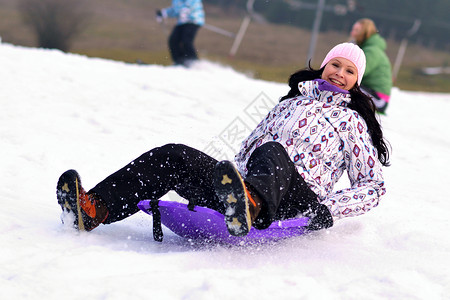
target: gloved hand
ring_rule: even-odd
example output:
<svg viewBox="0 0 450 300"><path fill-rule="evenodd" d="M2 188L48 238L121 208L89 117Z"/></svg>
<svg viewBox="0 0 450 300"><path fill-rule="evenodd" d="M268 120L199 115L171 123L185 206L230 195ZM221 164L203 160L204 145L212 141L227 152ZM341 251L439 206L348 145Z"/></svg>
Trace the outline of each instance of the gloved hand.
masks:
<svg viewBox="0 0 450 300"><path fill-rule="evenodd" d="M318 204L320 205L315 209L314 216L310 218L308 226L305 228L310 231L321 230L319 229L329 228L333 226L333 218L329 210L326 205L322 204Z"/></svg>
<svg viewBox="0 0 450 300"><path fill-rule="evenodd" d="M163 15L161 10L159 9L157 9L156 12L156 20L159 24L160 23L163 21Z"/></svg>

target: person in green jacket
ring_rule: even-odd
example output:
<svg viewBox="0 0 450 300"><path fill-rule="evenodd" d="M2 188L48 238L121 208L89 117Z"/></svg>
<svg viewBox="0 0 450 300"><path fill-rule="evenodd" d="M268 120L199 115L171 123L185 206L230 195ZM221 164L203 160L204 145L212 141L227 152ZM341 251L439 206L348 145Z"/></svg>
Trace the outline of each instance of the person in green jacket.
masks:
<svg viewBox="0 0 450 300"><path fill-rule="evenodd" d="M351 36L352 41L358 45L364 51L366 58L366 70L361 85L361 89L371 97L379 113L384 114L389 103L392 85L392 70L390 61L386 54L386 42L384 38L380 36L374 22L371 19L365 18L357 21L352 27Z"/></svg>

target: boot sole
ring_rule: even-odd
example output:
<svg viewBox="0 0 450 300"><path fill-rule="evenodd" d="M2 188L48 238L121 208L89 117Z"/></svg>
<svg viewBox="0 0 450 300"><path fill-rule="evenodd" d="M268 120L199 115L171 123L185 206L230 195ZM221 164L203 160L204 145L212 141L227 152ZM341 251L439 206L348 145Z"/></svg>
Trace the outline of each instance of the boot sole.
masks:
<svg viewBox="0 0 450 300"><path fill-rule="evenodd" d="M74 225L78 230L85 231L85 227L84 224L81 210L79 193L80 189L79 186L81 185L80 178L78 174L75 170L68 170L61 175L58 181L57 186L57 197L58 203L61 207L64 213L70 212L74 213L76 218Z"/></svg>
<svg viewBox="0 0 450 300"><path fill-rule="evenodd" d="M249 210L249 205L247 196L245 192L245 185L239 173L231 162L227 161L222 161L216 164L215 170L214 183L216 194L221 202L225 204L225 220L227 227L229 233L234 236L243 236L247 235L251 228L251 220Z"/></svg>

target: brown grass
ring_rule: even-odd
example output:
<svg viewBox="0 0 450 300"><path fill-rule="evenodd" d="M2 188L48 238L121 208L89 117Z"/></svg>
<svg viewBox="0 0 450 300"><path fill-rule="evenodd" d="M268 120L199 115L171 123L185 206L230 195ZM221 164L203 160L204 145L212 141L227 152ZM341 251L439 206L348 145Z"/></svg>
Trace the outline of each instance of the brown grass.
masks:
<svg viewBox="0 0 450 300"><path fill-rule="evenodd" d="M158 0L97 0L91 2L92 17L86 30L73 41L71 52L131 62L141 60L147 63L169 65L171 61L167 48L167 38L174 24L174 20L169 20L164 26L155 22L155 9L170 5L170 1ZM235 57L229 57L229 52L233 43L232 39L204 29L200 30L196 40L196 44L200 57L230 65L236 69L261 79L285 82L291 73L305 66L310 39L310 32L289 26L269 24L257 24L252 22ZM419 46L409 46L396 85L402 89L450 92L450 76L439 76L439 78L417 75L417 69L423 67L450 65L450 54L443 51L431 51ZM27 46L35 46L34 36L29 27L24 25L15 6L15 0L0 0L0 34L4 42ZM214 6L206 5L207 23L237 33L243 16L240 12L227 13ZM348 40L346 34L335 32L329 32L320 34L312 64L316 68L332 45ZM387 53L393 64L395 60L399 44L389 40Z"/></svg>

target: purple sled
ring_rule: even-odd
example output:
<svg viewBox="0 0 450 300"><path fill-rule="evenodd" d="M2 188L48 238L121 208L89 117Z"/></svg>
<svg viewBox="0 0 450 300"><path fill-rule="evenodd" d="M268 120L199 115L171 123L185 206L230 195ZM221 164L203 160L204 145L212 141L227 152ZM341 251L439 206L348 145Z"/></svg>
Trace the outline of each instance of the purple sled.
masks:
<svg viewBox="0 0 450 300"><path fill-rule="evenodd" d="M170 201L159 201L158 206L161 216L161 223L166 227L179 236L195 240L202 240L223 243L228 243L237 245L263 243L301 235L306 232L305 226L307 226L309 218L305 217L297 218L273 222L267 229L259 230L252 228L246 237L238 237L230 235L226 227L223 215L216 211L205 207L195 206L193 211L188 209L187 204ZM152 215L150 200L143 200L138 203L138 208L150 215Z"/></svg>

